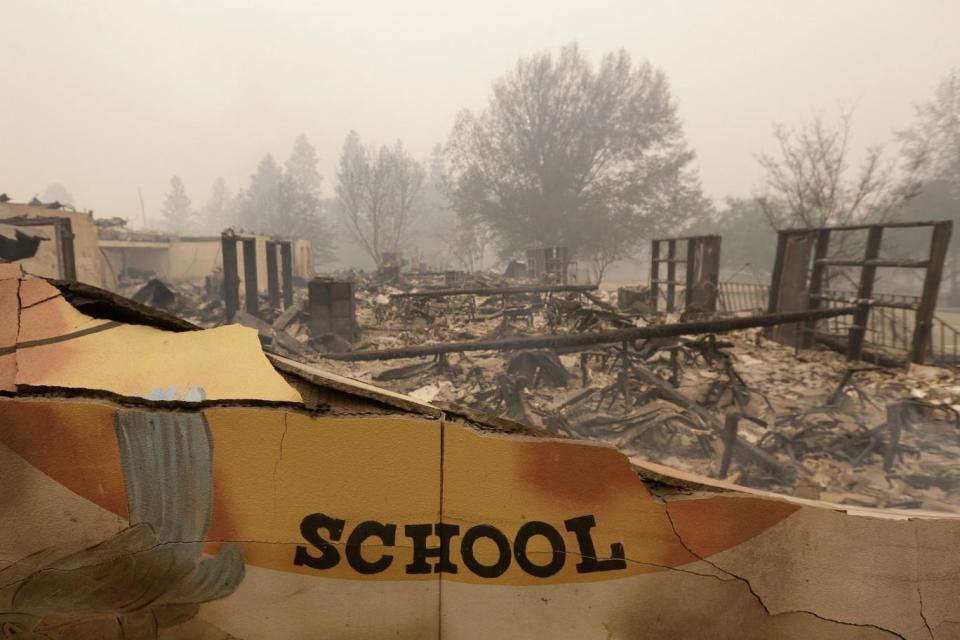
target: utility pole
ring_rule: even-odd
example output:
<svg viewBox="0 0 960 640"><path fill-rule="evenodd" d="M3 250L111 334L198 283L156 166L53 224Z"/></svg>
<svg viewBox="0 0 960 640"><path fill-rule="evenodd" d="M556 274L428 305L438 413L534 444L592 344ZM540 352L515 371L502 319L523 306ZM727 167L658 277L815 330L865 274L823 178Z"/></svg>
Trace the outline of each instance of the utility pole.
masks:
<svg viewBox="0 0 960 640"><path fill-rule="evenodd" d="M138 186L138 192L141 211L142 223L144 231L147 228L146 219L141 187Z"/></svg>

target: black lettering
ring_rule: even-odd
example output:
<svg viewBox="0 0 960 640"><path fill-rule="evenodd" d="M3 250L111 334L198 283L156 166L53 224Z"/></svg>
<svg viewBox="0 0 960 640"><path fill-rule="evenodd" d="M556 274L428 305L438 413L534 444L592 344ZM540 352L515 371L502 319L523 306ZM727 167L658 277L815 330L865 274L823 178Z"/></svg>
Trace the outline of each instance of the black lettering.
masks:
<svg viewBox="0 0 960 640"><path fill-rule="evenodd" d="M465 565L475 574L484 578L496 578L503 574L508 568L511 561L510 544L505 535L495 527L488 525L476 525L468 530L463 537L461 544L461 554ZM483 565L475 557L473 547L477 540L484 537L488 538L496 544L499 554L498 560L492 565Z"/></svg>
<svg viewBox="0 0 960 640"><path fill-rule="evenodd" d="M434 525L426 524L406 525L403 533L413 541L413 561L406 565L406 574L428 574L432 571L438 573L449 573L456 574L459 568L450 561L450 541L453 536L459 535L459 526L445 523L438 523ZM427 548L427 538L432 534L440 538L439 547ZM432 566L426 559L437 557L437 563Z"/></svg>
<svg viewBox="0 0 960 640"><path fill-rule="evenodd" d="M518 531L514 541L514 555L519 566L530 575L543 578L550 577L561 570L565 562L565 543L563 537L553 526L541 521L531 521L523 525ZM536 535L540 535L546 538L552 547L552 556L546 565L537 565L529 559L526 550L529 539Z"/></svg>
<svg viewBox="0 0 960 640"><path fill-rule="evenodd" d="M374 521L366 521L357 525L348 538L346 549L346 557L350 566L359 573L367 575L379 573L387 569L393 561L393 556L384 554L376 561L370 562L362 557L362 544L367 538L377 537L387 546L395 545L396 525L392 524L384 524Z"/></svg>
<svg viewBox="0 0 960 640"><path fill-rule="evenodd" d="M338 550L318 533L325 528L333 541L339 541L345 525L345 520L333 518L321 513L314 513L303 518L300 527L301 536L322 553L319 557L313 556L308 553L307 546L296 546L294 565L305 565L314 569L328 569L337 565L340 560L340 555Z"/></svg>
<svg viewBox="0 0 960 640"><path fill-rule="evenodd" d="M599 560L590 530L597 525L593 515L585 515L563 521L568 531L576 534L582 560L575 566L578 573L588 573L617 570L626 568L624 549L622 543L615 543L611 545L609 559Z"/></svg>

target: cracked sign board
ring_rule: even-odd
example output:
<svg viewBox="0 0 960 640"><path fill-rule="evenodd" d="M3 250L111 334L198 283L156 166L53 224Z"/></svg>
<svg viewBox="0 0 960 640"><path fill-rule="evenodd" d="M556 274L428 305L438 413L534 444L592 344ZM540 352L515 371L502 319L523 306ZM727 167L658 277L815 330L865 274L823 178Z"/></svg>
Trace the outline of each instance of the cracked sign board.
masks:
<svg viewBox="0 0 960 640"><path fill-rule="evenodd" d="M960 615L960 519L875 512L848 513L834 506L737 488L629 459L605 446L505 432L417 403L358 386L358 402L341 412L335 404L309 405L270 367L238 373L233 366L195 368L192 351L207 340L215 352L223 335L216 330L174 333L152 327L123 325L98 332L102 340L138 338L166 346L169 374L129 360L130 378L121 382L91 370L86 387L53 366L47 383L38 386L14 371L15 387L0 398L0 637L59 638L902 638L956 637ZM49 291L18 296L20 334L72 332L105 321L64 313L68 301ZM257 368L263 355L256 342L239 342L234 362ZM89 369L96 360L79 348L64 368ZM204 399L181 391L197 387L218 390ZM51 300L49 316L22 320ZM297 384L318 384L320 373ZM150 395L173 384L175 392Z"/></svg>

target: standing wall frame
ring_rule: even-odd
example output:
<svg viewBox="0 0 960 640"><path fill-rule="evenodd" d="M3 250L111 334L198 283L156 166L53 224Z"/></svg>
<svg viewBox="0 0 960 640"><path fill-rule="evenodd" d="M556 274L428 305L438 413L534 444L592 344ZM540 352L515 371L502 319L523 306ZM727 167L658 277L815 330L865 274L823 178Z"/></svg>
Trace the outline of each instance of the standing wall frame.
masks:
<svg viewBox="0 0 960 640"><path fill-rule="evenodd" d="M952 233L952 222L948 220L911 223L894 223L783 230L779 230L777 252L771 284L768 312L775 313L818 309L826 302L848 303L826 290L827 270L831 267L851 267L860 269L855 302L857 309L848 333L847 354L849 360L862 360L864 353L865 339L872 309L884 307L915 310L915 318L908 356L909 362L924 363L931 351L933 319L943 272L943 266ZM919 269L925 270L920 300L916 304L880 299L875 296L874 288L878 268ZM885 232L894 229L926 228L931 228L930 245L926 257L921 259L882 257L881 252ZM810 321L802 325L773 327L767 335L781 343L799 347L812 347L817 337L817 321ZM856 258L830 256L832 235L838 232L867 232L862 257Z"/></svg>
<svg viewBox="0 0 960 640"><path fill-rule="evenodd" d="M679 238L655 239L651 241L650 303L654 312L659 311L661 285L666 285L665 298L666 312L671 313L677 310L676 294L678 286L684 288L684 309L690 311L715 312L717 308L721 246L722 240L720 235L707 235ZM686 244L685 257L678 257L678 246L681 242ZM677 277L677 265L684 265L684 273L682 281ZM666 280L660 278L662 264L666 264Z"/></svg>
<svg viewBox="0 0 960 640"><path fill-rule="evenodd" d="M260 317L258 285L258 275L257 236L237 234L229 228L221 234L221 246L223 262L223 292L226 322L230 322L240 307L240 282L237 244L242 244L243 266L244 300L245 311L255 316ZM273 238L265 242L267 285L269 306L274 309L283 309L292 306L294 301L293 284L293 264L292 241L288 239ZM279 248L279 266L276 258Z"/></svg>

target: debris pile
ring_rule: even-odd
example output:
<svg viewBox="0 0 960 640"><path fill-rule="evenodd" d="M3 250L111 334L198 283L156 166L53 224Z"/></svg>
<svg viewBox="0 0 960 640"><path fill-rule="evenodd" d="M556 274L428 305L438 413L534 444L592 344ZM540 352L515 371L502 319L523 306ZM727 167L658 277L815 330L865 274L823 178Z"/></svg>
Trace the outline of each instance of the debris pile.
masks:
<svg viewBox="0 0 960 640"><path fill-rule="evenodd" d="M169 283L146 273L146 278L125 280L118 290L120 294L146 305L173 314L201 327L208 328L226 324L225 309L221 294L222 276L218 271L208 277L203 285L189 282ZM312 354L316 358L317 352L310 344L311 339L306 312L306 292L298 289L295 293L293 306L280 310L273 308L265 294L259 296L259 317L242 310L237 311L233 319L234 323L257 329L263 345L284 354L302 358Z"/></svg>
<svg viewBox="0 0 960 640"><path fill-rule="evenodd" d="M960 472L953 470L960 453L960 380L952 370L913 365L909 370L854 366L834 351L796 351L766 338L760 328L722 334L653 339L638 344L608 345L578 350L487 351L438 355L430 358L348 363L320 357L323 367L428 401L460 404L557 434L608 442L629 455L697 473L808 498L861 506L960 510ZM422 298L390 298L400 289L374 285L358 286L358 313L364 333L355 349L392 349L437 342L504 338L526 335L563 334L676 322L678 316L644 314L642 304L618 305L615 291Z"/></svg>

